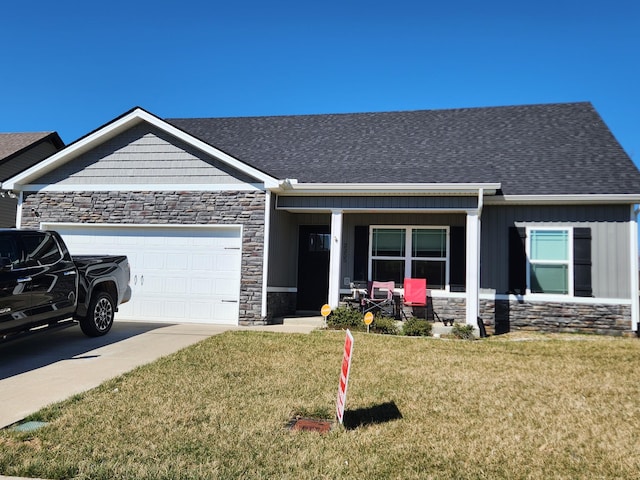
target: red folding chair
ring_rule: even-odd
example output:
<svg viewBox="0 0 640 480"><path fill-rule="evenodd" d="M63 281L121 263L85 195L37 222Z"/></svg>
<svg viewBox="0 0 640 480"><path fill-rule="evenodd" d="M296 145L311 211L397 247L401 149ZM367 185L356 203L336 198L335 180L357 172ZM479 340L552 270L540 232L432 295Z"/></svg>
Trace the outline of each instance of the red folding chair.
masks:
<svg viewBox="0 0 640 480"><path fill-rule="evenodd" d="M425 316L427 320L434 320L434 316L440 319L434 311L431 300L427 295L427 283L425 278L405 278L404 283L404 289L403 306L425 308ZM406 318L406 314L402 308L402 315Z"/></svg>
<svg viewBox="0 0 640 480"><path fill-rule="evenodd" d="M426 279L422 278L404 278L404 293L403 304L410 307L427 307L427 288Z"/></svg>

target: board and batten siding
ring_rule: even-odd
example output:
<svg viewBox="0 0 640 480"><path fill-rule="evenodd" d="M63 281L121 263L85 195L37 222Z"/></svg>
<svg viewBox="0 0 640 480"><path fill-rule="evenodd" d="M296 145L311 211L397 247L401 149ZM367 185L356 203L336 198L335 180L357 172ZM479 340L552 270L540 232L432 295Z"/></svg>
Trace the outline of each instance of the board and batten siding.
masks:
<svg viewBox="0 0 640 480"><path fill-rule="evenodd" d="M544 226L587 227L591 229L592 243L592 287L594 297L627 299L631 297L629 267L629 205L594 205L542 206L487 206L483 208L482 219L481 258L481 288L495 290L497 294L504 294L508 291L509 227Z"/></svg>
<svg viewBox="0 0 640 480"><path fill-rule="evenodd" d="M329 213L292 213L281 210L272 210L268 285L272 287L296 287L297 278L298 240L298 230L300 225L330 225L331 217ZM457 213L427 214L409 213L344 213L343 218L343 228L340 288L345 290L350 286L343 282L346 277L354 281L355 231L355 226L386 225L406 226L411 225L434 226L464 226L466 221L465 215Z"/></svg>
<svg viewBox="0 0 640 480"><path fill-rule="evenodd" d="M323 196L277 196L277 208L306 209L304 208L318 209L373 210L379 209L414 210L424 209L463 210L477 207L477 197L468 196L462 197L442 196Z"/></svg>
<svg viewBox="0 0 640 480"><path fill-rule="evenodd" d="M275 287L295 288L297 283L298 239L299 225L330 225L330 214L324 213L314 213L294 214L281 210L273 209L271 217L270 226L269 262L268 286Z"/></svg>
<svg viewBox="0 0 640 480"><path fill-rule="evenodd" d="M51 172L43 176L33 183L53 185L119 185L136 184L183 185L194 184L235 185L255 182L255 180L227 166L223 163L211 157L164 132L146 123L142 123L111 139Z"/></svg>

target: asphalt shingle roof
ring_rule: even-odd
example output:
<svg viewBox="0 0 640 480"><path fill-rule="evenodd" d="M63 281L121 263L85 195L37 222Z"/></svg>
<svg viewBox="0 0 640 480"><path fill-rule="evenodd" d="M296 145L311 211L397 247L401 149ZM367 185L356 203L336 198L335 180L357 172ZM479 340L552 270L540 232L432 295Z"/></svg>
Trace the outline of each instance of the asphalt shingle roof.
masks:
<svg viewBox="0 0 640 480"><path fill-rule="evenodd" d="M37 132L31 133L0 133L0 160L4 159L48 136L54 132Z"/></svg>
<svg viewBox="0 0 640 480"><path fill-rule="evenodd" d="M227 118L169 119L169 123L274 177L296 179L300 182L329 183L462 183L501 182L504 195L585 194L640 194L640 173L590 103L569 103L540 105L369 113Z"/></svg>

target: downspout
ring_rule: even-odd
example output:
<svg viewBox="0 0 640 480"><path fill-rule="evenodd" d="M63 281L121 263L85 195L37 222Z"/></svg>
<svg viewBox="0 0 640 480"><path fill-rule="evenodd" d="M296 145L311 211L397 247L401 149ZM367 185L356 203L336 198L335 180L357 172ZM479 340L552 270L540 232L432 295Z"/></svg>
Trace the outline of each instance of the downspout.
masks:
<svg viewBox="0 0 640 480"><path fill-rule="evenodd" d="M638 328L640 312L639 296L640 292L639 281L638 240L638 226L637 217L640 212L640 208L632 205L631 207L630 230L630 245L631 283L631 329L638 334L639 332Z"/></svg>

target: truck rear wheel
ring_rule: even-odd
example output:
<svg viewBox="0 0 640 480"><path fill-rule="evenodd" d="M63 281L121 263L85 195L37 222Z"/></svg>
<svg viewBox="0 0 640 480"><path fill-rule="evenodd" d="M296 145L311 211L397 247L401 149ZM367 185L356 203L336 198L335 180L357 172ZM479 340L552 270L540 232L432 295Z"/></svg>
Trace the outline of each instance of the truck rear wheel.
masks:
<svg viewBox="0 0 640 480"><path fill-rule="evenodd" d="M111 296L105 292L98 292L91 301L88 309L87 316L79 319L81 329L85 335L92 337L96 337L104 335L110 330L113 324L115 309L115 305Z"/></svg>

